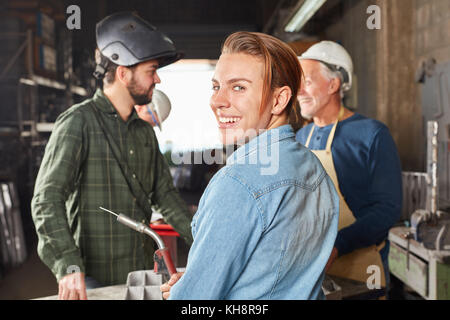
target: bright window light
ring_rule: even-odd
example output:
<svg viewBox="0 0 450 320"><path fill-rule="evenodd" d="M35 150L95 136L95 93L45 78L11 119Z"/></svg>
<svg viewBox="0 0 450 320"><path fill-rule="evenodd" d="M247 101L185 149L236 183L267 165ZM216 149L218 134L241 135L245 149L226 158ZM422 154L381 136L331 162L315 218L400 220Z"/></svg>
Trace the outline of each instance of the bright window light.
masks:
<svg viewBox="0 0 450 320"><path fill-rule="evenodd" d="M156 85L156 88L164 92L170 99L172 108L169 116L162 124L162 132L157 127L155 130L162 153L171 148L173 152L199 151L221 147L217 122L209 105L210 98L212 94L212 87L211 80L213 77L216 61L212 60L193 60L185 59L158 70L158 74L161 79L161 83Z"/></svg>

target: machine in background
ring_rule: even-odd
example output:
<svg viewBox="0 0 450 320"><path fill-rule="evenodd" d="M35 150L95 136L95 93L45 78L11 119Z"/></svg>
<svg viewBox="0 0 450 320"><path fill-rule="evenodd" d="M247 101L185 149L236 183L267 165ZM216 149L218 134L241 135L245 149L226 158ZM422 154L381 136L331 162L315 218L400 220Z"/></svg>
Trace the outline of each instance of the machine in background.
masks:
<svg viewBox="0 0 450 320"><path fill-rule="evenodd" d="M450 96L449 92L450 74L450 63L443 65L435 65L431 59L419 70L417 80L424 83L422 94L422 102L424 118L427 123L427 173L403 172L404 209L409 210L410 217L405 217L405 211L402 218L409 218L408 226L392 228L389 233L390 246L389 261L390 272L422 297L431 300L445 300L450 299L450 165Z"/></svg>

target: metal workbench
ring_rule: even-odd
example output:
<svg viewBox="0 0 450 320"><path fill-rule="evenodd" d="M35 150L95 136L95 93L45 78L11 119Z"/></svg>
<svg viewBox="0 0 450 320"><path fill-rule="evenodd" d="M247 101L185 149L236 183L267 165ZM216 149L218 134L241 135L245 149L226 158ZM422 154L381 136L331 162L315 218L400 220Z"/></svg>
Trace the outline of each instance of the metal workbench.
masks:
<svg viewBox="0 0 450 320"><path fill-rule="evenodd" d="M450 299L450 290L449 286L450 278L450 262L447 257L437 250L430 250L424 247L422 243L416 241L407 235L411 228L403 227L397 227L390 230L389 237L391 244L389 256L389 262L390 272L426 299L435 300L446 300Z"/></svg>
<svg viewBox="0 0 450 320"><path fill-rule="evenodd" d="M369 289L365 283L357 281L335 277L331 277L334 282L342 289L337 293L327 293L327 300L360 300L375 299L384 295L384 289L377 290ZM126 284L118 285L88 290L87 293L88 300L124 300L126 293ZM57 300L58 296L56 295L35 299L36 300Z"/></svg>
<svg viewBox="0 0 450 320"><path fill-rule="evenodd" d="M87 296L88 300L124 300L126 291L126 285L125 284L121 285L118 285L105 287L94 289L87 290ZM52 296L45 297L34 299L35 300L57 300L59 295L54 295Z"/></svg>

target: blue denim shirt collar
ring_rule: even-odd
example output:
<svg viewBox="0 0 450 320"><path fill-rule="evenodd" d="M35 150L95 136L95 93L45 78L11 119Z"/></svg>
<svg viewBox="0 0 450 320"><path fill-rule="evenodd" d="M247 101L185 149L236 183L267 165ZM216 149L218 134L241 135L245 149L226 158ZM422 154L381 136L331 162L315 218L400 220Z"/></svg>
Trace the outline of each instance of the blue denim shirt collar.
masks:
<svg viewBox="0 0 450 320"><path fill-rule="evenodd" d="M227 158L227 164L229 165L233 164L242 158L247 156L258 149L267 148L271 144L277 143L285 139L292 138L296 136L291 125L287 124L285 125L268 130L250 140L249 142L244 145L240 147Z"/></svg>

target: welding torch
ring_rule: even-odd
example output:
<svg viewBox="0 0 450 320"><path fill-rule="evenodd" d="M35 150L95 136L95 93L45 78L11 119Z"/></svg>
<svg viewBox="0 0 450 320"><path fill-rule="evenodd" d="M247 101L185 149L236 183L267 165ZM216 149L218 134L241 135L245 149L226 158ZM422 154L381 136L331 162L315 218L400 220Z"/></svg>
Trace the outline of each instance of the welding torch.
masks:
<svg viewBox="0 0 450 320"><path fill-rule="evenodd" d="M117 217L117 221L134 230L147 235L151 237L157 244L158 248L154 254L154 272L161 274L168 280L173 274L177 272L172 260L169 250L165 245L161 237L153 230L149 227L143 223L134 220L123 214L118 214L102 207L98 207L102 210L110 213Z"/></svg>

